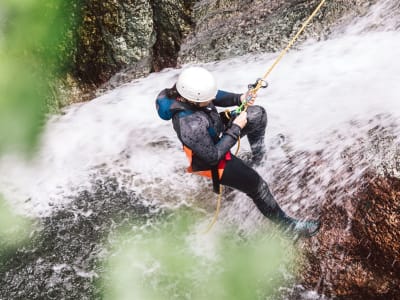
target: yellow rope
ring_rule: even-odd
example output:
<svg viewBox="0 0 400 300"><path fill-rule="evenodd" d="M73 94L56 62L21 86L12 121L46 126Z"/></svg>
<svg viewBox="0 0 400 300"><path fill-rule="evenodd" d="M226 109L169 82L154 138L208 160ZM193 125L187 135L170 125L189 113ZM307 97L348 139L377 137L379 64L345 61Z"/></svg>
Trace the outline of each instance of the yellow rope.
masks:
<svg viewBox="0 0 400 300"><path fill-rule="evenodd" d="M203 232L205 233L204 234L208 233L212 228L216 222L218 217L221 204L222 193L223 189L222 185L220 185L218 198L217 201L217 205L215 213L212 221L208 226L207 230Z"/></svg>
<svg viewBox="0 0 400 300"><path fill-rule="evenodd" d="M237 144L238 144L237 148L235 152L235 155L236 157L240 149L241 142L240 135L238 138Z"/></svg>
<svg viewBox="0 0 400 300"><path fill-rule="evenodd" d="M262 78L262 81L266 79L275 67L281 60L283 57L293 45L303 31L318 12L326 1L327 0L322 0L320 3L309 17L303 24L302 26L297 33L293 38L288 44L286 48L282 51L275 61ZM253 89L251 90L255 93L254 94L258 92L262 85L261 80L257 82L257 86Z"/></svg>
<svg viewBox="0 0 400 300"><path fill-rule="evenodd" d="M255 95L262 86L262 81L266 79L272 71L281 60L283 57L293 45L303 31L318 12L325 2L327 0L322 0L318 6L304 23L297 33L290 42L289 42L287 46L280 54L268 70L264 75L261 80L259 80L255 88L250 91ZM204 233L208 233L211 229L217 220L219 213L221 203L222 193L222 186L221 184L217 201L217 207L212 221L209 225L207 229ZM240 137L238 140L238 146L235 155L239 152L240 146ZM249 105L245 104L244 109L246 111L248 106ZM229 118L227 111L225 111L225 115Z"/></svg>

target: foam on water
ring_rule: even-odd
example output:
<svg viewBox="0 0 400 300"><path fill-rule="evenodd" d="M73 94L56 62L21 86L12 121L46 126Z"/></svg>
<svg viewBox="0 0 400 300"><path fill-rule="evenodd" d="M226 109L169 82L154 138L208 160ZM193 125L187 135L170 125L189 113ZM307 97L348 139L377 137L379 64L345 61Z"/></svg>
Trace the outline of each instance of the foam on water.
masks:
<svg viewBox="0 0 400 300"><path fill-rule="evenodd" d="M180 70L168 69L158 73L154 73L145 78L136 80L87 103L73 105L65 109L65 114L50 118L42 138L42 146L36 158L29 163L11 155L0 160L0 190L21 211L36 215L47 215L55 207L68 203L70 196L82 189L90 188L90 181L93 177L105 175L114 176L124 185L148 198L173 204L214 197L205 180L183 173L187 163L171 124L160 119L155 110L154 99L160 90L173 85ZM259 93L257 104L264 106L268 113L267 144L276 134L284 133L294 150L314 151L323 149L326 157L331 157L331 168L335 169L336 158L346 146L354 144L359 137L375 125L387 126L394 123L395 132L399 137L400 113L399 85L400 79L400 32L393 31L393 22L382 29L372 31L361 30L378 15L377 9L384 10L390 1L381 1L379 6L374 7L372 12L329 40L319 42L309 41L287 54L268 79L270 86ZM276 54L267 54L246 56L204 65L217 77L220 89L237 92L244 92L247 85L263 75L276 57ZM267 179L285 155L277 151L270 156L273 161L268 171L260 171ZM321 177L330 177L330 173L321 171ZM338 140L335 132L342 132L342 138ZM249 148L245 140L241 148ZM246 201L244 211L250 202Z"/></svg>

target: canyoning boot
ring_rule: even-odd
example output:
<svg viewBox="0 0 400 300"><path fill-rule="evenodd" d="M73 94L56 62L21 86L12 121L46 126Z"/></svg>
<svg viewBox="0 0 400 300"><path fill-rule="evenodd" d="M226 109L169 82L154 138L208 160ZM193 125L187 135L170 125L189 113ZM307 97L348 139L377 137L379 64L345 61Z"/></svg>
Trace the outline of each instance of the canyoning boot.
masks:
<svg viewBox="0 0 400 300"><path fill-rule="evenodd" d="M281 147L286 143L286 137L282 134L278 134L271 138L268 144L268 148L265 146L264 141L259 142L256 144L251 145L252 152L243 153L243 159L250 167L261 166L266 162L268 156L268 152L272 151Z"/></svg>
<svg viewBox="0 0 400 300"><path fill-rule="evenodd" d="M269 139L268 143L268 147L267 152L272 151L276 149L278 149L282 147L286 144L287 140L286 136L284 134L280 133L279 133Z"/></svg>
<svg viewBox="0 0 400 300"><path fill-rule="evenodd" d="M250 166L254 167L257 166L262 166L265 162L267 158L267 156L265 147L264 145L261 149L257 149L255 152L253 149L252 154L252 158L250 162Z"/></svg>
<svg viewBox="0 0 400 300"><path fill-rule="evenodd" d="M319 231L321 225L320 221L316 220L299 220L291 219L293 220L290 225L286 228L285 233L287 233L292 236L296 239L303 237L305 238L309 238L317 234Z"/></svg>
<svg viewBox="0 0 400 300"><path fill-rule="evenodd" d="M250 151L246 151L239 154L238 157L239 158L246 163L249 167L253 168L258 166L262 166L265 161L266 161L266 156L267 158L266 152L261 152L254 154Z"/></svg>
<svg viewBox="0 0 400 300"><path fill-rule="evenodd" d="M251 151L246 151L239 153L238 156L236 156L249 166L252 167L254 166L253 157Z"/></svg>

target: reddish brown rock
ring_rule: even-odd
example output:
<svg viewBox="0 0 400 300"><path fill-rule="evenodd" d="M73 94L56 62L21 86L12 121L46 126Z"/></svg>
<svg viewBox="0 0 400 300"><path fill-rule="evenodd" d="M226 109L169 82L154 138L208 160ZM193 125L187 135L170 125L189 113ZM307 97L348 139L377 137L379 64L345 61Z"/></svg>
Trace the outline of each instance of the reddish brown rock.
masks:
<svg viewBox="0 0 400 300"><path fill-rule="evenodd" d="M320 232L314 237L300 241L297 245L301 250L302 255L299 259L302 265L302 269L293 271L298 275L298 283L287 298L294 299L303 298L303 291L314 291L329 298L350 299L400 299L400 170L399 166L400 154L398 135L399 130L390 116L382 115L368 121L351 123L348 129L331 133L328 138L336 143L327 142L323 150L312 152L294 150L293 146L288 143L282 146L284 157L278 156L272 177L271 186L279 202L289 214L299 218L307 217L320 219L322 224ZM353 143L345 142L350 135Z"/></svg>
<svg viewBox="0 0 400 300"><path fill-rule="evenodd" d="M400 292L400 179L388 177L380 177L373 174L367 174L362 177L358 183L358 192L350 198L345 206L335 204L335 192L331 193L321 212L321 219L323 223L320 234L315 238L304 245L306 261L305 268L302 273L304 285L308 288L328 296L338 296L348 299L398 299Z"/></svg>

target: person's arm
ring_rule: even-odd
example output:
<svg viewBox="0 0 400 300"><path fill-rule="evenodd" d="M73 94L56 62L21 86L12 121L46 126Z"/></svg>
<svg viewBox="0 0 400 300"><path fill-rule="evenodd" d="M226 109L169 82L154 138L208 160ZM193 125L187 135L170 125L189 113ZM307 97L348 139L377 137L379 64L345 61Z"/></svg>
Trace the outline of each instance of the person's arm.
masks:
<svg viewBox="0 0 400 300"><path fill-rule="evenodd" d="M192 115L179 119L180 137L182 143L191 149L195 155L211 166L217 165L218 163L224 156L236 143L240 135L241 129L240 125L234 123L231 127L224 132L219 142L215 145L208 131L209 124L206 118L198 114L192 114Z"/></svg>
<svg viewBox="0 0 400 300"><path fill-rule="evenodd" d="M213 104L216 106L223 107L236 106L240 106L243 102L247 100L249 94L251 96L247 103L250 106L254 104L256 98L256 94L254 94L249 91L243 94L239 94L227 92L225 91L219 90L214 101L213 99Z"/></svg>
<svg viewBox="0 0 400 300"><path fill-rule="evenodd" d="M242 94L231 93L226 91L218 90L218 92L215 99L213 100L213 104L216 106L223 107L236 106L240 106L242 102L241 99Z"/></svg>

